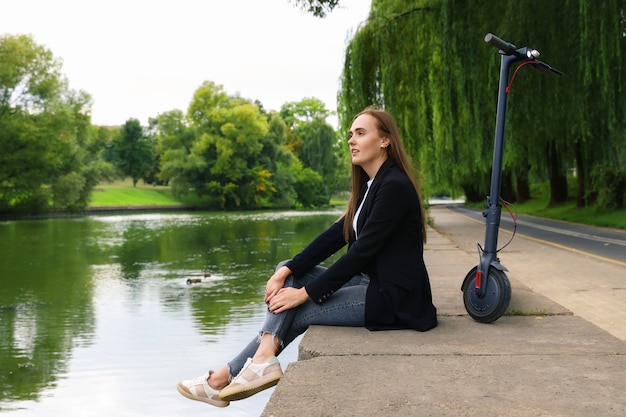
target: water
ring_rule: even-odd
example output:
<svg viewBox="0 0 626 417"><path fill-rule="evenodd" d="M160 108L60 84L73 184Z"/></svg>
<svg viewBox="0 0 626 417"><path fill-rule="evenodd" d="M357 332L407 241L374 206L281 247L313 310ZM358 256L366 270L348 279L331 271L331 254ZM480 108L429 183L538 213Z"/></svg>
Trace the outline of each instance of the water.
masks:
<svg viewBox="0 0 626 417"><path fill-rule="evenodd" d="M186 399L175 390L176 381L200 375L210 368L219 369L256 334L265 314L262 298L264 285L278 261L289 258L338 217L339 211L327 212L281 212L148 214L0 222L0 413L1 417L110 416L188 416L192 414L218 412L222 416L259 416L274 389L221 409ZM280 357L283 368L296 359L298 338ZM200 283L187 285L188 278L201 279Z"/></svg>

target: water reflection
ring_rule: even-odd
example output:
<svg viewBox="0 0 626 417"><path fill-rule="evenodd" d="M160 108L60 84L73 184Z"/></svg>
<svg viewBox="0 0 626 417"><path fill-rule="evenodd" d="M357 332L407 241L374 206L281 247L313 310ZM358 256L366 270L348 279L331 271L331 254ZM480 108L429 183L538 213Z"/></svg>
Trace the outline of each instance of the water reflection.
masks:
<svg viewBox="0 0 626 417"><path fill-rule="evenodd" d="M83 416L128 415L172 416L211 411L209 406L184 399L175 390L176 380L200 375L210 366L221 366L254 335L264 317L261 291L276 262L291 256L338 216L339 212L273 212L269 213L228 213L158 214L0 222L0 414L15 416L65 416L70 410ZM271 393L267 392L219 411L224 416L259 415ZM296 358L293 345L285 354L283 365ZM188 285L187 278L201 279L200 283Z"/></svg>

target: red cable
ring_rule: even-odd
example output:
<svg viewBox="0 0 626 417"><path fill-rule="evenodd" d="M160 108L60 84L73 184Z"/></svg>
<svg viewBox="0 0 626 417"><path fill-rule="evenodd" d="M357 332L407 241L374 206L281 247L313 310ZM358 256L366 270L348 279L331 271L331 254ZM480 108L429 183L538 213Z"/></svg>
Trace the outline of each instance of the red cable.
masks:
<svg viewBox="0 0 626 417"><path fill-rule="evenodd" d="M505 91L507 95L509 93L512 86L514 80L520 68L526 65L537 65L540 63L536 61L526 61L518 66L514 72L514 73Z"/></svg>

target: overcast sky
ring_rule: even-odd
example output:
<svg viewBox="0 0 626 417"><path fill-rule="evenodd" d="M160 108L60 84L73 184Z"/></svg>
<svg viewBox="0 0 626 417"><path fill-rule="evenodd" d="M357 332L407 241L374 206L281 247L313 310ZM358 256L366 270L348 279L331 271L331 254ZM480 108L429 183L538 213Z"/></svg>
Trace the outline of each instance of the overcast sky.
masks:
<svg viewBox="0 0 626 417"><path fill-rule="evenodd" d="M85 91L93 97L92 123L98 125L120 125L130 118L138 118L145 126L149 118L173 109L186 110L195 90L206 80L222 85L228 94L260 101L267 110L279 110L284 102L299 101L306 97L315 97L324 101L330 110L336 110L336 101L346 42L369 13L370 0L342 0L342 8L334 11L324 19L316 18L300 10L288 0L0 0L0 34L31 34L37 43L46 47L63 62L62 72L66 75L72 89Z"/></svg>

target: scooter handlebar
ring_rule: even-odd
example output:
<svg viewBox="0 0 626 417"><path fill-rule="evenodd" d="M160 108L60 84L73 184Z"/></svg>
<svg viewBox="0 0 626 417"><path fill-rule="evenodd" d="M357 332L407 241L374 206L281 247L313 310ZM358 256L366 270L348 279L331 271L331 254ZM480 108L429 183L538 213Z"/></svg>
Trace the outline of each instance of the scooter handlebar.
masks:
<svg viewBox="0 0 626 417"><path fill-rule="evenodd" d="M509 43L490 33L489 33L484 37L485 42L490 44L508 54L515 51L515 46Z"/></svg>

